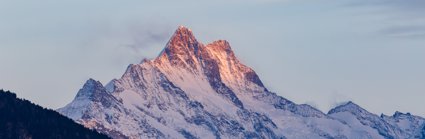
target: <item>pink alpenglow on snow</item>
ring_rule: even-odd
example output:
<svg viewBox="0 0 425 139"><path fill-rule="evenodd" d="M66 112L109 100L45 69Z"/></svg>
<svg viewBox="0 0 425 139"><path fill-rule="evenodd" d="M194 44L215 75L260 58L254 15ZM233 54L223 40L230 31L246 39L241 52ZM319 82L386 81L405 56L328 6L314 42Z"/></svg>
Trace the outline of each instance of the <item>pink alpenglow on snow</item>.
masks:
<svg viewBox="0 0 425 139"><path fill-rule="evenodd" d="M230 43L224 40L219 40L205 45L197 41L191 30L181 25L175 32L159 56L151 60L144 60L139 64L130 64L121 78L114 79L105 86L99 82L91 79L79 90L74 100L63 108L57 109L60 113L71 118L77 122L115 138L231 138L324 138L377 138L423 138L423 131L424 119L420 117L402 113L392 116L378 116L365 110L352 102L336 107L326 114L306 104L297 104L268 90L254 71L239 61L231 48Z"/></svg>

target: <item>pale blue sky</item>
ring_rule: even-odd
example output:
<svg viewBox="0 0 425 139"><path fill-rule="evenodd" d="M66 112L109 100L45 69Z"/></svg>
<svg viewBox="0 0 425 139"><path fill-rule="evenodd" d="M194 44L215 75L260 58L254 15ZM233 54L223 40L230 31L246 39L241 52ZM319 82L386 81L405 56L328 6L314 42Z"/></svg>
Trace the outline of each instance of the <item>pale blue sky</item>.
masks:
<svg viewBox="0 0 425 139"><path fill-rule="evenodd" d="M16 0L12 1L0 0L0 88L11 90L17 93L19 97L23 97L43 106L54 109L63 106L71 101L85 81L89 78L100 80L103 84L121 76L128 64L137 63L144 58L153 58L158 54L178 25L184 25L192 29L198 40L206 43L219 39L225 39L229 41L239 59L256 70L260 77L269 89L297 103L308 103L326 112L332 107L339 103L351 100L372 112L390 114L397 110L425 116L425 67L425 7L425 1L421 0L242 0L223 0L204 2L192 0L183 0L178 2L133 0L123 1L79 0L67 1L47 0L43 1L29 0Z"/></svg>

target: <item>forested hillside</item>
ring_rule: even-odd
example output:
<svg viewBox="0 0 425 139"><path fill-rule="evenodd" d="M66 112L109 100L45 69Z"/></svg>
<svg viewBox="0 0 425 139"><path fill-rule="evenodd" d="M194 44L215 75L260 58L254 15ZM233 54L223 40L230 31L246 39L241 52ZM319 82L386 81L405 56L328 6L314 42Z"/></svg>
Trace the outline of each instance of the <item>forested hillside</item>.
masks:
<svg viewBox="0 0 425 139"><path fill-rule="evenodd" d="M107 136L86 128L76 123L72 120L68 118L61 115L55 111L41 107L27 100L17 98L15 94L8 91L0 90L0 138L3 139L66 139L99 139L108 138Z"/></svg>

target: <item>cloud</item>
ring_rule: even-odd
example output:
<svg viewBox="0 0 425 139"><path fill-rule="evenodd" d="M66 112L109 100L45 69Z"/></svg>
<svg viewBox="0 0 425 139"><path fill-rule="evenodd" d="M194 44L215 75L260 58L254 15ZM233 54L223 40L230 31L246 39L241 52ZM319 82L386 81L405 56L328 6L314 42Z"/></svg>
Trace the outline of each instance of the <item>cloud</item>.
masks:
<svg viewBox="0 0 425 139"><path fill-rule="evenodd" d="M348 103L350 101L339 101L341 102L336 102L332 104L331 108L334 108Z"/></svg>
<svg viewBox="0 0 425 139"><path fill-rule="evenodd" d="M408 26L394 26L381 30L380 33L393 37L408 38L424 38L425 36L425 26L415 25L412 25Z"/></svg>
<svg viewBox="0 0 425 139"><path fill-rule="evenodd" d="M397 18L404 19L424 19L425 17L425 1L423 0L346 0L345 2L347 7L363 8L367 8L372 9L379 14L387 15L392 16L401 16ZM405 20L411 22L413 22L409 20ZM363 10L365 9L360 9Z"/></svg>
<svg viewBox="0 0 425 139"><path fill-rule="evenodd" d="M158 44L163 45L165 45L165 43L169 38L174 28L170 25L158 24L150 23L140 24L136 23L129 26L128 27L128 32L130 36L129 37L131 38L131 42L127 42L129 43L122 45L133 50L138 53L143 50L147 49L154 46Z"/></svg>
<svg viewBox="0 0 425 139"><path fill-rule="evenodd" d="M331 109L346 103L351 100L353 100L349 98L349 97L344 94L337 91L333 91L331 94L329 106L330 106L330 110Z"/></svg>
<svg viewBox="0 0 425 139"><path fill-rule="evenodd" d="M153 19L143 21L139 19L132 19L110 20L107 19L103 20L97 20L86 25L86 29L82 31L80 36L72 34L70 38L74 38L74 40L68 40L62 44L68 44L74 41L74 45L66 48L72 49L73 55L78 55L78 61L85 61L85 64L90 65L96 64L100 65L98 61L102 61L102 68L125 67L127 64L140 62L144 58L152 58L156 56L161 49L162 49L172 33L177 26L170 22L165 22Z"/></svg>
<svg viewBox="0 0 425 139"><path fill-rule="evenodd" d="M406 10L418 10L425 11L425 9L422 7L425 5L425 1L423 0L407 0L409 1L403 0L349 0L348 5L355 6L388 6L392 8L396 8Z"/></svg>
<svg viewBox="0 0 425 139"><path fill-rule="evenodd" d="M376 17L375 19L381 19L374 22L381 24L377 30L378 34L392 37L403 38L408 38L412 39L423 38L425 37L425 1L423 0L346 0L348 6L358 8L361 10L368 9L374 9L373 12L369 12L366 14Z"/></svg>

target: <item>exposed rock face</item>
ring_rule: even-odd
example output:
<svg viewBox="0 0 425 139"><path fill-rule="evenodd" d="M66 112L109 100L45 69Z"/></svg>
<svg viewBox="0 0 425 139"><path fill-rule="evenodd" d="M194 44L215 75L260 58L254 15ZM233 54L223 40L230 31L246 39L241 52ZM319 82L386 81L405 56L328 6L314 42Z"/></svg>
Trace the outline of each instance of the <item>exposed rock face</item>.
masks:
<svg viewBox="0 0 425 139"><path fill-rule="evenodd" d="M306 104L299 105L292 102L267 90L256 73L250 68L241 63L236 57L227 41L221 40L205 45L197 41L191 30L184 27L179 27L158 57L151 60L145 60L140 64L130 64L121 78L113 80L104 87L97 81L89 80L79 92L73 102L57 111L89 127L96 129L115 138L401 138L421 135L420 126L414 127L415 131L402 129L394 123L390 123L387 119L372 114L352 103L338 107L326 114ZM424 120L418 117L416 121L418 125L423 125ZM348 120L344 116L353 118Z"/></svg>

